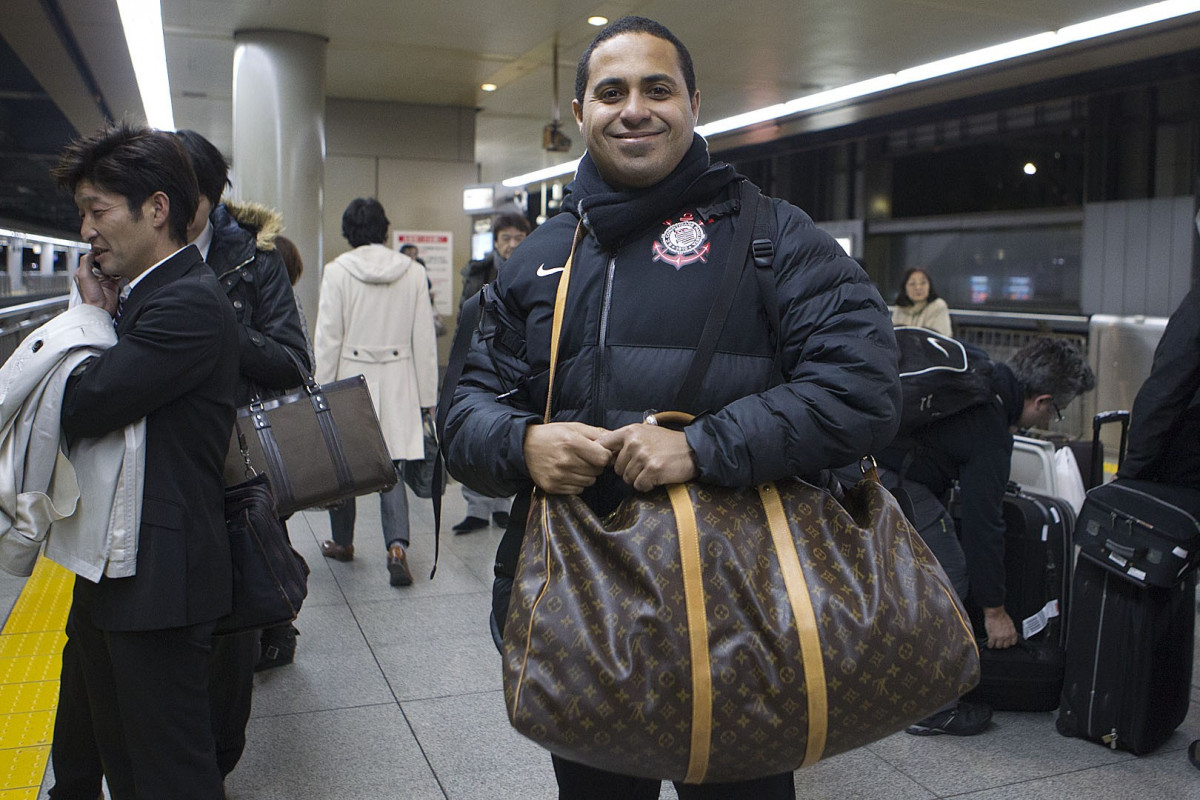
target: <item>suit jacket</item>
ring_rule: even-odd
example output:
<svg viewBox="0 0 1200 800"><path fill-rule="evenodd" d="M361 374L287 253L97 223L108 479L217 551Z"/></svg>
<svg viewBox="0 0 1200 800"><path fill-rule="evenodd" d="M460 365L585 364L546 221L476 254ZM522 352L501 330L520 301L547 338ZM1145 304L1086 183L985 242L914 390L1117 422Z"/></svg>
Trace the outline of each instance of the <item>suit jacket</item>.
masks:
<svg viewBox="0 0 1200 800"><path fill-rule="evenodd" d="M231 606L232 568L224 518L222 469L234 417L238 375L238 334L235 316L216 279L194 246L187 246L140 281L126 300L117 330L118 343L92 361L68 383L63 399L62 428L71 439L101 436L144 417L146 421L145 475L136 573L133 577L76 582L74 613L90 613L92 623L101 630L157 630L212 621L229 612Z"/></svg>

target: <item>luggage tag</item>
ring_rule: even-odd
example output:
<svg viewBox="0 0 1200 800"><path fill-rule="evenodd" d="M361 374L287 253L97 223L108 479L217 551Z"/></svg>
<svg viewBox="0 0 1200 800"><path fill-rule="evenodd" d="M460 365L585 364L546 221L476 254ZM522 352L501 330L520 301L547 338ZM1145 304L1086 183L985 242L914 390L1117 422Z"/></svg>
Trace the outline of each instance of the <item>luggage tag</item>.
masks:
<svg viewBox="0 0 1200 800"><path fill-rule="evenodd" d="M1050 601L1041 609L1022 621L1022 631L1024 639L1029 639L1043 630L1051 619L1060 616L1060 607L1059 600L1055 599Z"/></svg>

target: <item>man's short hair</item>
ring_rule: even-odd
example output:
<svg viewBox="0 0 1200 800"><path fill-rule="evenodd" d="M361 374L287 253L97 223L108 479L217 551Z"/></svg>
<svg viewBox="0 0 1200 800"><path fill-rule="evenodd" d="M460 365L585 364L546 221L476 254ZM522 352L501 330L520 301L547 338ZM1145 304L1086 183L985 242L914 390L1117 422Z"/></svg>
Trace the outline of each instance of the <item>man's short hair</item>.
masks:
<svg viewBox="0 0 1200 800"><path fill-rule="evenodd" d="M505 212L496 215L493 219L491 229L493 236L493 240L503 229L513 228L517 229L527 234L531 233L531 226L528 220L524 215L513 212Z"/></svg>
<svg viewBox="0 0 1200 800"><path fill-rule="evenodd" d="M414 244L410 243L406 243L400 247L400 251L402 254L409 255L418 252L418 246Z"/></svg>
<svg viewBox="0 0 1200 800"><path fill-rule="evenodd" d="M52 172L59 187L73 194L80 182L89 181L102 190L124 196L133 220L140 220L142 205L156 192L163 192L169 199L168 231L173 242L186 243L188 227L198 207L199 193L195 174L189 158L180 141L172 134L123 122L108 126L89 136L75 139L65 148Z"/></svg>
<svg viewBox="0 0 1200 800"><path fill-rule="evenodd" d="M1010 358L1007 362L1021 385L1026 399L1049 394L1058 406L1064 407L1078 396L1094 388L1095 384L1094 374L1081 351L1065 338L1040 337L1034 339Z"/></svg>
<svg viewBox="0 0 1200 800"><path fill-rule="evenodd" d="M385 242L390 222L381 204L375 198L357 198L348 205L342 217L342 233L352 247L356 247L372 244L381 244Z"/></svg>
<svg viewBox="0 0 1200 800"><path fill-rule="evenodd" d="M185 129L176 131L176 135L181 141L191 160L196 176L200 194L209 200L213 207L218 206L226 187L230 185L229 176L229 165L219 150L207 139L193 130Z"/></svg>
<svg viewBox="0 0 1200 800"><path fill-rule="evenodd" d="M619 35L630 33L644 33L670 42L676 49L678 63L684 78L689 100L695 94L696 86L693 62L687 47L668 29L656 21L641 16L625 16L609 24L598 33L581 57L577 67L575 83L575 99L582 104L590 73L590 59L595 49L604 42Z"/></svg>

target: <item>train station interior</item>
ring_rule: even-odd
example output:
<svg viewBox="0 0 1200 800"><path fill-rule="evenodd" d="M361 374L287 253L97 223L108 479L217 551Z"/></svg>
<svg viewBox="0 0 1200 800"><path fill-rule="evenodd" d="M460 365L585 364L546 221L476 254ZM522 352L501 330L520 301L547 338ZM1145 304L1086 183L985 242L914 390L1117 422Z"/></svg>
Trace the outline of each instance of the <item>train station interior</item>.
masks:
<svg viewBox="0 0 1200 800"><path fill-rule="evenodd" d="M572 111L576 63L601 25L630 13L660 20L690 48L701 98L699 127L714 158L727 161L764 191L801 207L863 265L889 303L909 267L930 268L951 311L956 336L1003 360L1036 335L1065 336L1087 353L1098 387L1064 412L1052 433L1063 439L1089 439L1094 413L1131 407L1168 317L1200 275L1200 2L1128 0L844 0L833 3L530 0L498 3L356 0L6 0L0 21L0 355L7 359L28 332L64 309L71 275L85 251L73 198L57 189L49 171L68 142L117 119L200 132L231 164L230 197L276 208L307 266L294 293L314 321L323 265L350 249L341 229L342 210L357 196L380 199L399 243L421 241L436 309L454 332L463 265L491 250L491 215L514 208L537 224L556 214L585 145ZM500 663L487 623L498 527L457 536L448 528L467 511L458 484L445 494L436 578L434 524L429 501L411 497L413 586L389 587L374 498L359 500L359 558L345 563L322 557L319 543L330 536L328 513L304 510L289 524L293 543L312 569L294 664L257 674L245 756L225 784L230 800L401 798L408 800L557 797L548 753L512 730L505 715ZM1187 760L1188 743L1200 737L1200 695L1182 726L1153 754L1141 756L1058 735L1054 712L997 712L987 733L969 738L893 736L796 772L796 797L816 800L1137 798L1200 798L1200 773ZM44 558L31 578L0 576L0 800L41 800L54 780L48 764L72 575ZM439 364L445 368L453 335L438 338Z"/></svg>

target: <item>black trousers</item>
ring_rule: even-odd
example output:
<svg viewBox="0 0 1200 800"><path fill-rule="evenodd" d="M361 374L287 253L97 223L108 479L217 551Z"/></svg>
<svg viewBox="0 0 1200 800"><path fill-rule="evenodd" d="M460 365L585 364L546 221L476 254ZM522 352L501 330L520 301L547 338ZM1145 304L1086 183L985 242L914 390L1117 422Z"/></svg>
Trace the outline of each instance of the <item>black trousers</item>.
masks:
<svg viewBox="0 0 1200 800"><path fill-rule="evenodd" d="M77 646L94 740L113 800L146 800L169 797L173 800L221 800L224 796L211 725L208 687L213 624L208 623L167 630L145 631L102 631L93 626L85 609L73 608L67 633Z"/></svg>
<svg viewBox="0 0 1200 800"><path fill-rule="evenodd" d="M95 800L101 795L103 768L95 741L79 645L74 637L68 636L62 655L59 701L57 705L51 753L55 782L47 794L51 800ZM68 631L73 627L68 621Z"/></svg>
<svg viewBox="0 0 1200 800"><path fill-rule="evenodd" d="M63 651L59 701L56 713L51 755L55 782L47 794L52 800L95 800L100 794L104 771L95 739L79 647L74 638L69 637ZM224 777L234 770L246 746L245 730L251 711L254 665L258 655L258 631L214 638L209 688L211 718L219 770Z"/></svg>
<svg viewBox="0 0 1200 800"><path fill-rule="evenodd" d="M209 686L212 727L219 766L222 776L228 775L236 766L244 750L246 742L246 728L251 713L253 684L253 669L259 654L259 631L254 630L237 634L214 637Z"/></svg>
<svg viewBox="0 0 1200 800"><path fill-rule="evenodd" d="M559 800L658 800L662 781L630 777L604 771L555 756L551 756L559 788ZM674 784L680 800L795 800L794 775L790 772L769 777L733 783L692 785L677 782Z"/></svg>

